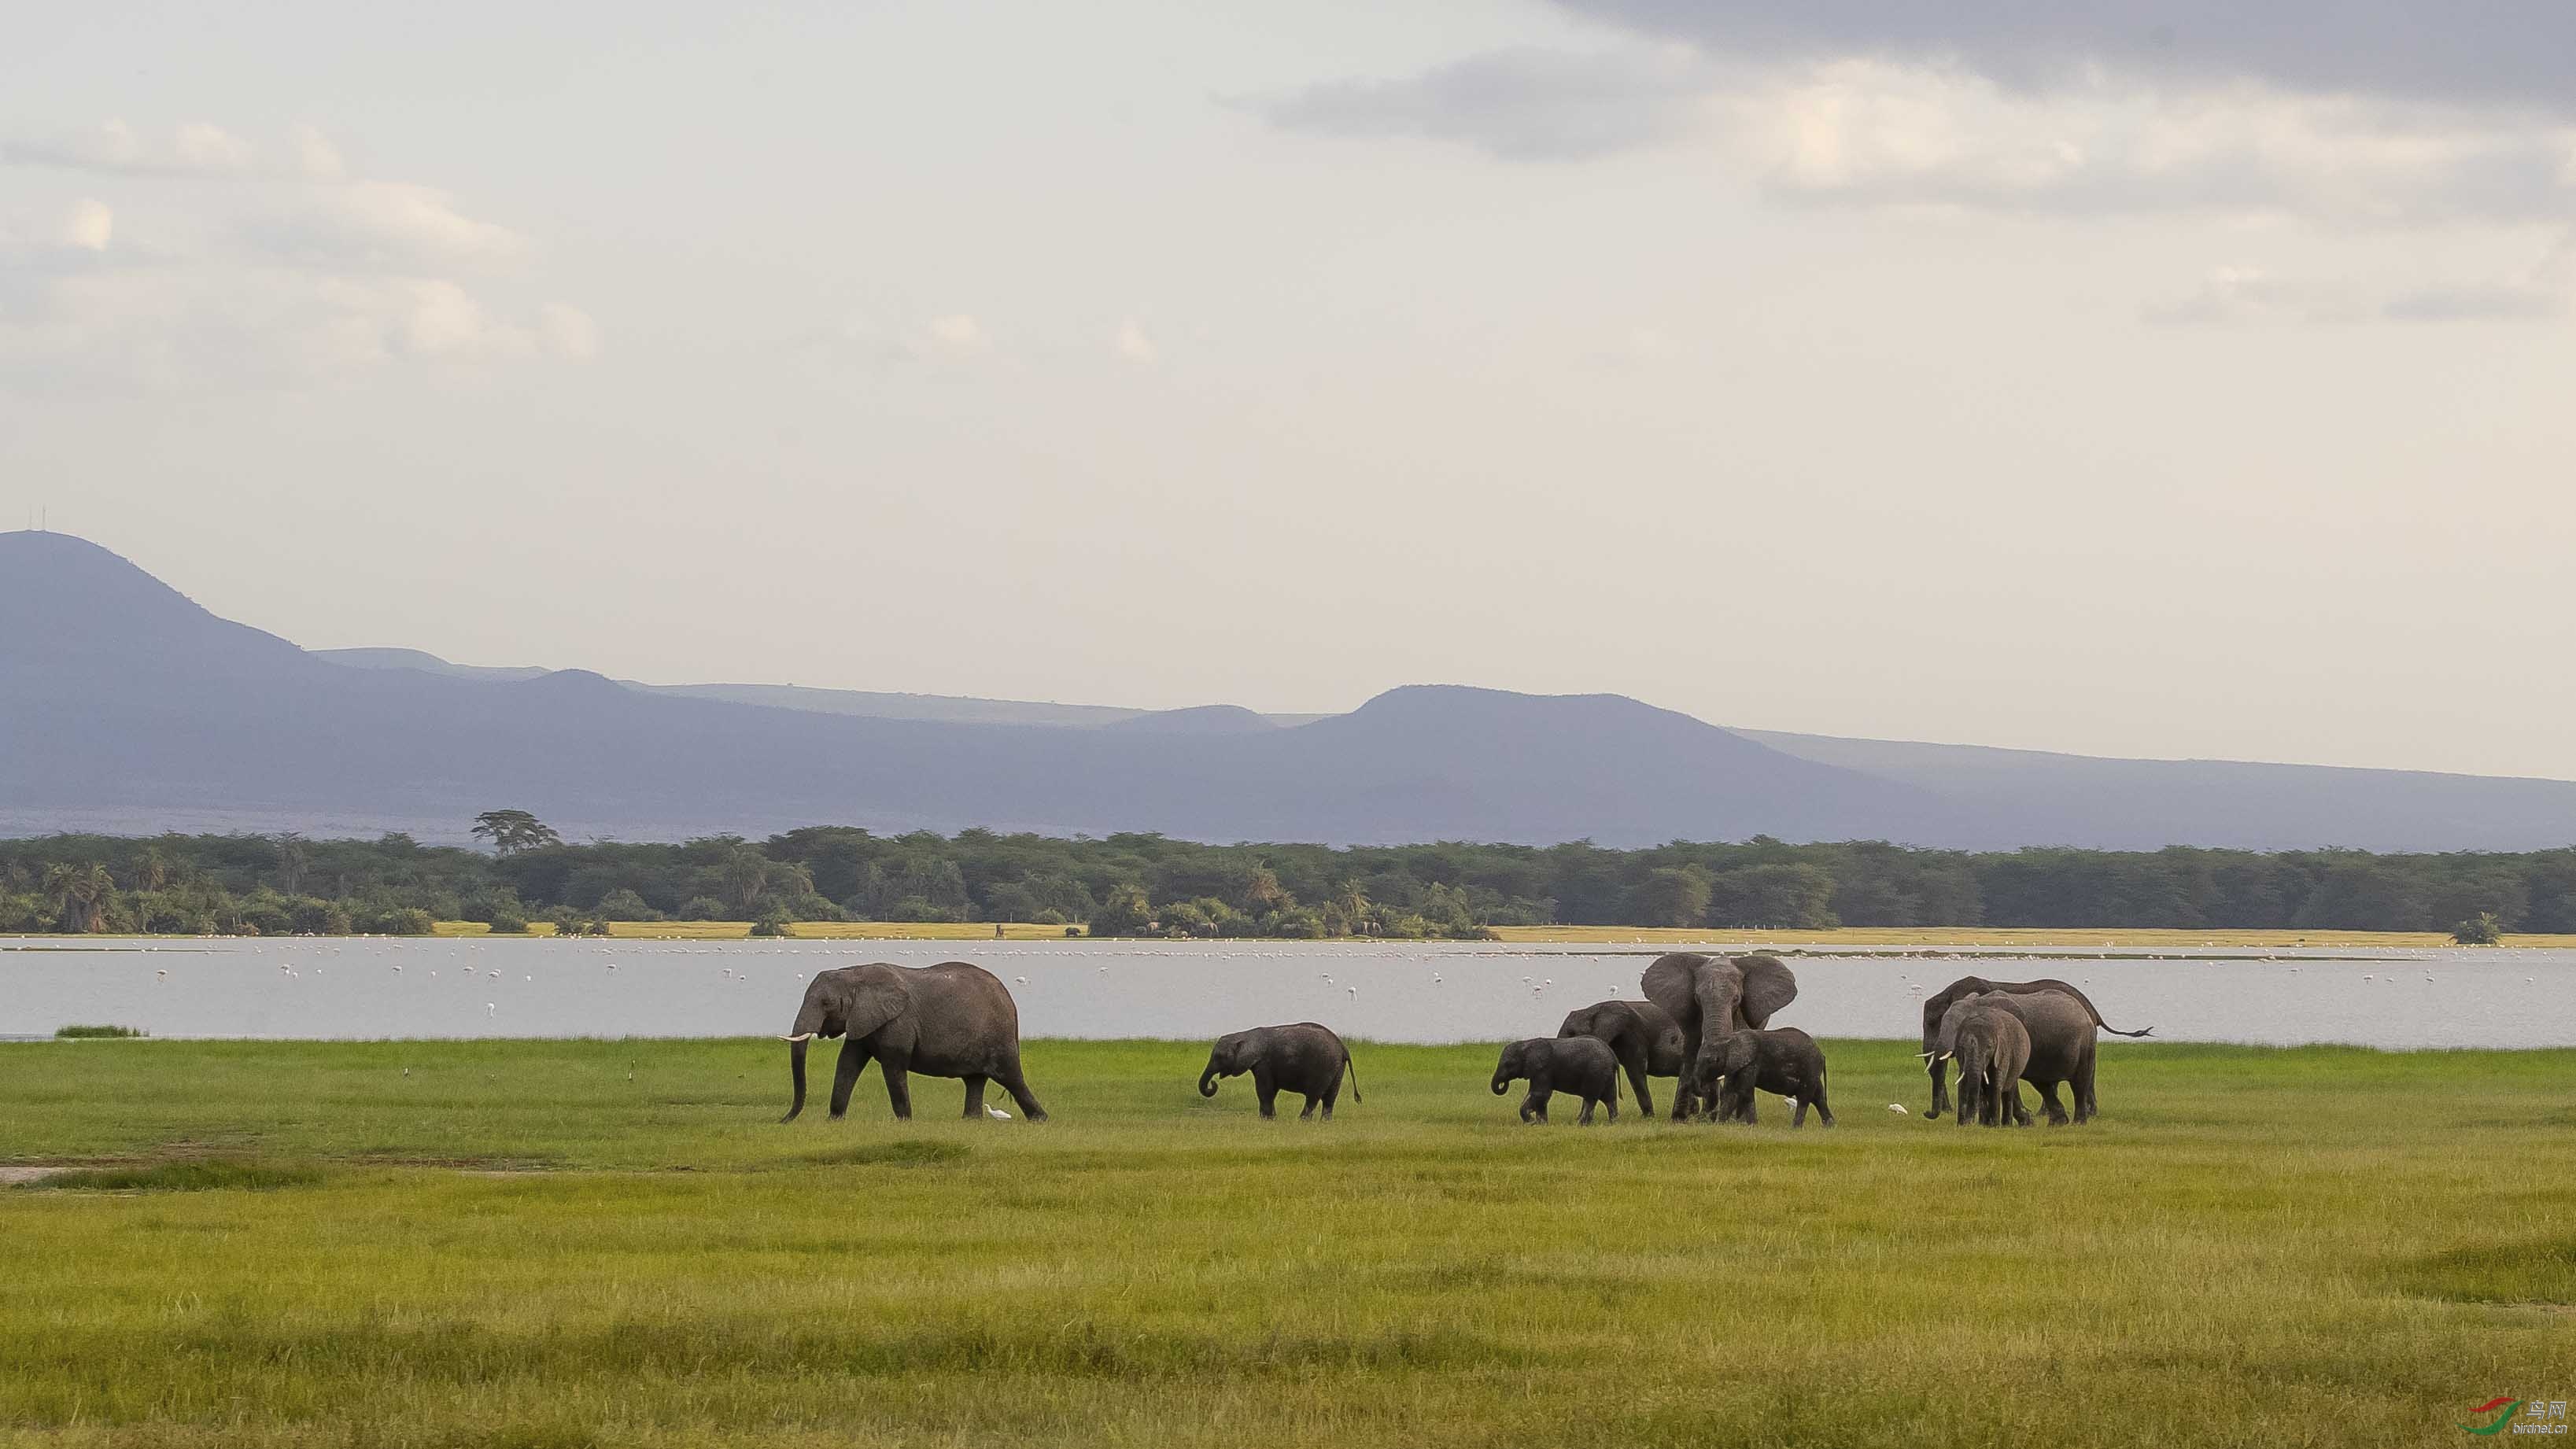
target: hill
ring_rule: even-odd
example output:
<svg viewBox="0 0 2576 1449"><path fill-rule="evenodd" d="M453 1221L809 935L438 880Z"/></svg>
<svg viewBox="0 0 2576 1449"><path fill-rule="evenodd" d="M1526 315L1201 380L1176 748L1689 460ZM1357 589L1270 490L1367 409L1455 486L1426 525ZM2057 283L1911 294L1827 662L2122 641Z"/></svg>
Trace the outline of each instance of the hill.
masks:
<svg viewBox="0 0 2576 1449"><path fill-rule="evenodd" d="M1458 839L1635 846L1676 838L1883 839L1968 848L2343 845L2378 850L2539 849L2576 843L2576 783L2215 761L2145 761L1724 729L1620 696L1536 696L1460 686L1398 687L1341 716L1264 716L1229 705L1165 711L754 685L643 686L586 672L460 666L408 649L307 652L276 636L218 618L115 554L69 535L17 531L0 544L0 833L256 829L457 839L473 812L505 803L535 810L571 835L659 838L842 822L883 830L980 826L1061 834L1151 830L1200 840L1293 839L1342 844Z"/></svg>

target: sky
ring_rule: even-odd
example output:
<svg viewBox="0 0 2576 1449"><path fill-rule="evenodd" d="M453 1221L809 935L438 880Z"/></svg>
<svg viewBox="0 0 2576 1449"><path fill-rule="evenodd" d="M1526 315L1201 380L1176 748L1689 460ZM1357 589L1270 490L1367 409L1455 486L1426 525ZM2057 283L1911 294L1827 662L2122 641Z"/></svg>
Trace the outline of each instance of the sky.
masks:
<svg viewBox="0 0 2576 1449"><path fill-rule="evenodd" d="M2576 546L2576 10L2551 5L2087 0L1949 8L1895 0L1005 5L464 4L12 6L0 67L0 527L43 518L123 553L213 610L317 647L402 644L470 663L575 666L656 682L731 680L1119 704L1336 711L1405 682L1628 694L1726 725L2129 755L2242 758L2575 777Z"/></svg>

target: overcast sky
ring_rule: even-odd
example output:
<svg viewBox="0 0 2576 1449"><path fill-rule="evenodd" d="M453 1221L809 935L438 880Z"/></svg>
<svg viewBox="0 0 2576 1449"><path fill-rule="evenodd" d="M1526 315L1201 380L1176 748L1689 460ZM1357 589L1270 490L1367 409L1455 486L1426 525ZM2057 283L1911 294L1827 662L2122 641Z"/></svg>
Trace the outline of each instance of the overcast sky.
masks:
<svg viewBox="0 0 2576 1449"><path fill-rule="evenodd" d="M652 681L744 680L1141 705L1336 710L1408 681L1628 693L1724 724L2126 754L2238 757L2576 777L2576 244L2576 8L2546 4L2081 2L1930 7L1914 0L1072 5L13 6L0 56L0 527L40 508L224 613L313 646L408 644L468 662L588 667Z"/></svg>

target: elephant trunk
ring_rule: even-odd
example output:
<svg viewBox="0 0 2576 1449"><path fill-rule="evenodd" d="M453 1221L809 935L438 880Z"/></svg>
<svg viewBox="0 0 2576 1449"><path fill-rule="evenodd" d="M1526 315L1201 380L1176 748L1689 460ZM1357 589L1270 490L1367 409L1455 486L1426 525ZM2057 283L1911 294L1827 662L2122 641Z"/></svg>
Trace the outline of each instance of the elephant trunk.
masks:
<svg viewBox="0 0 2576 1449"><path fill-rule="evenodd" d="M793 1094L791 1106L781 1121L792 1122L799 1116L805 1103L807 1086L806 1071L807 1049L811 1038L810 1034L789 1037L791 1049L791 1075Z"/></svg>
<svg viewBox="0 0 2576 1449"><path fill-rule="evenodd" d="M1505 1070L1498 1070L1492 1079L1491 1086L1492 1093L1498 1096L1506 1094L1513 1079Z"/></svg>
<svg viewBox="0 0 2576 1449"><path fill-rule="evenodd" d="M1217 1091L1218 1064L1213 1055L1198 1082L1198 1091L1202 1097L1214 1097Z"/></svg>

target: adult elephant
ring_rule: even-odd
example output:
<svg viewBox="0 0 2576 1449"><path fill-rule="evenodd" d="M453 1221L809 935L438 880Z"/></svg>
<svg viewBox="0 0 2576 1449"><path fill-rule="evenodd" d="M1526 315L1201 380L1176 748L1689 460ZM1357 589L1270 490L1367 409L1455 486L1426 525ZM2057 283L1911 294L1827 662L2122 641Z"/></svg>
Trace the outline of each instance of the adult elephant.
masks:
<svg viewBox="0 0 2576 1449"><path fill-rule="evenodd" d="M964 1116L984 1116L983 1096L988 1079L1001 1083L1029 1121L1044 1121L1047 1115L1024 1081L1020 1064L1018 1019L1013 999L998 977L970 963L951 961L917 969L877 962L822 971L810 981L790 1035L793 1103L782 1121L795 1121L806 1102L806 1047L815 1036L844 1038L835 1072L829 1117L843 1118L856 1081L870 1059L880 1063L892 1112L901 1121L912 1117L908 1073L965 1079Z"/></svg>
<svg viewBox="0 0 2576 1449"><path fill-rule="evenodd" d="M1976 976L1962 977L1925 1000L1922 1009L1922 1043L1932 1090L1932 1105L1925 1115L1935 1118L1950 1107L1946 1064L1934 1048L1942 1019L1954 1003L1974 994L1999 993L2016 996L2044 992L2059 992L2080 1004L2094 1026L2117 1035L2137 1038L2151 1035L2153 1028L2125 1032L2108 1026L2090 999L2079 988L2056 978L2022 982L1999 982Z"/></svg>
<svg viewBox="0 0 2576 1449"><path fill-rule="evenodd" d="M2047 990L2021 993L1989 992L1961 997L1947 1009L1927 1051L1934 1064L1955 1053L1961 1025L1981 1011L1998 1010L2019 1019L2027 1034L2027 1059L2018 1076L2038 1090L2051 1125L2063 1125L2070 1119L2056 1092L2061 1083L2069 1087L2074 1098L2074 1121L2081 1123L2098 1114L2095 1086L2097 1020L2088 1004L2063 992ZM1968 1105L1963 1094L1961 1109Z"/></svg>
<svg viewBox="0 0 2576 1449"><path fill-rule="evenodd" d="M1736 1031L1763 1029L1798 993L1794 974L1777 958L1762 954L1720 959L1697 953L1677 952L1660 956L1641 975L1642 992L1650 1002L1671 1017L1683 1034L1683 1060L1698 1077L1714 1074L1697 1065L1717 1041ZM1689 1115L1691 1093L1677 1088L1673 1120L1683 1120Z"/></svg>
<svg viewBox="0 0 2576 1449"><path fill-rule="evenodd" d="M1642 1115L1651 1117L1654 1111L1647 1078L1656 1076L1680 1078L1684 1062L1684 1037L1672 1015L1649 1001L1606 1000L1573 1011L1563 1020L1556 1038L1591 1037L1609 1046L1628 1079ZM1676 1081L1676 1092L1687 1092L1687 1083Z"/></svg>

